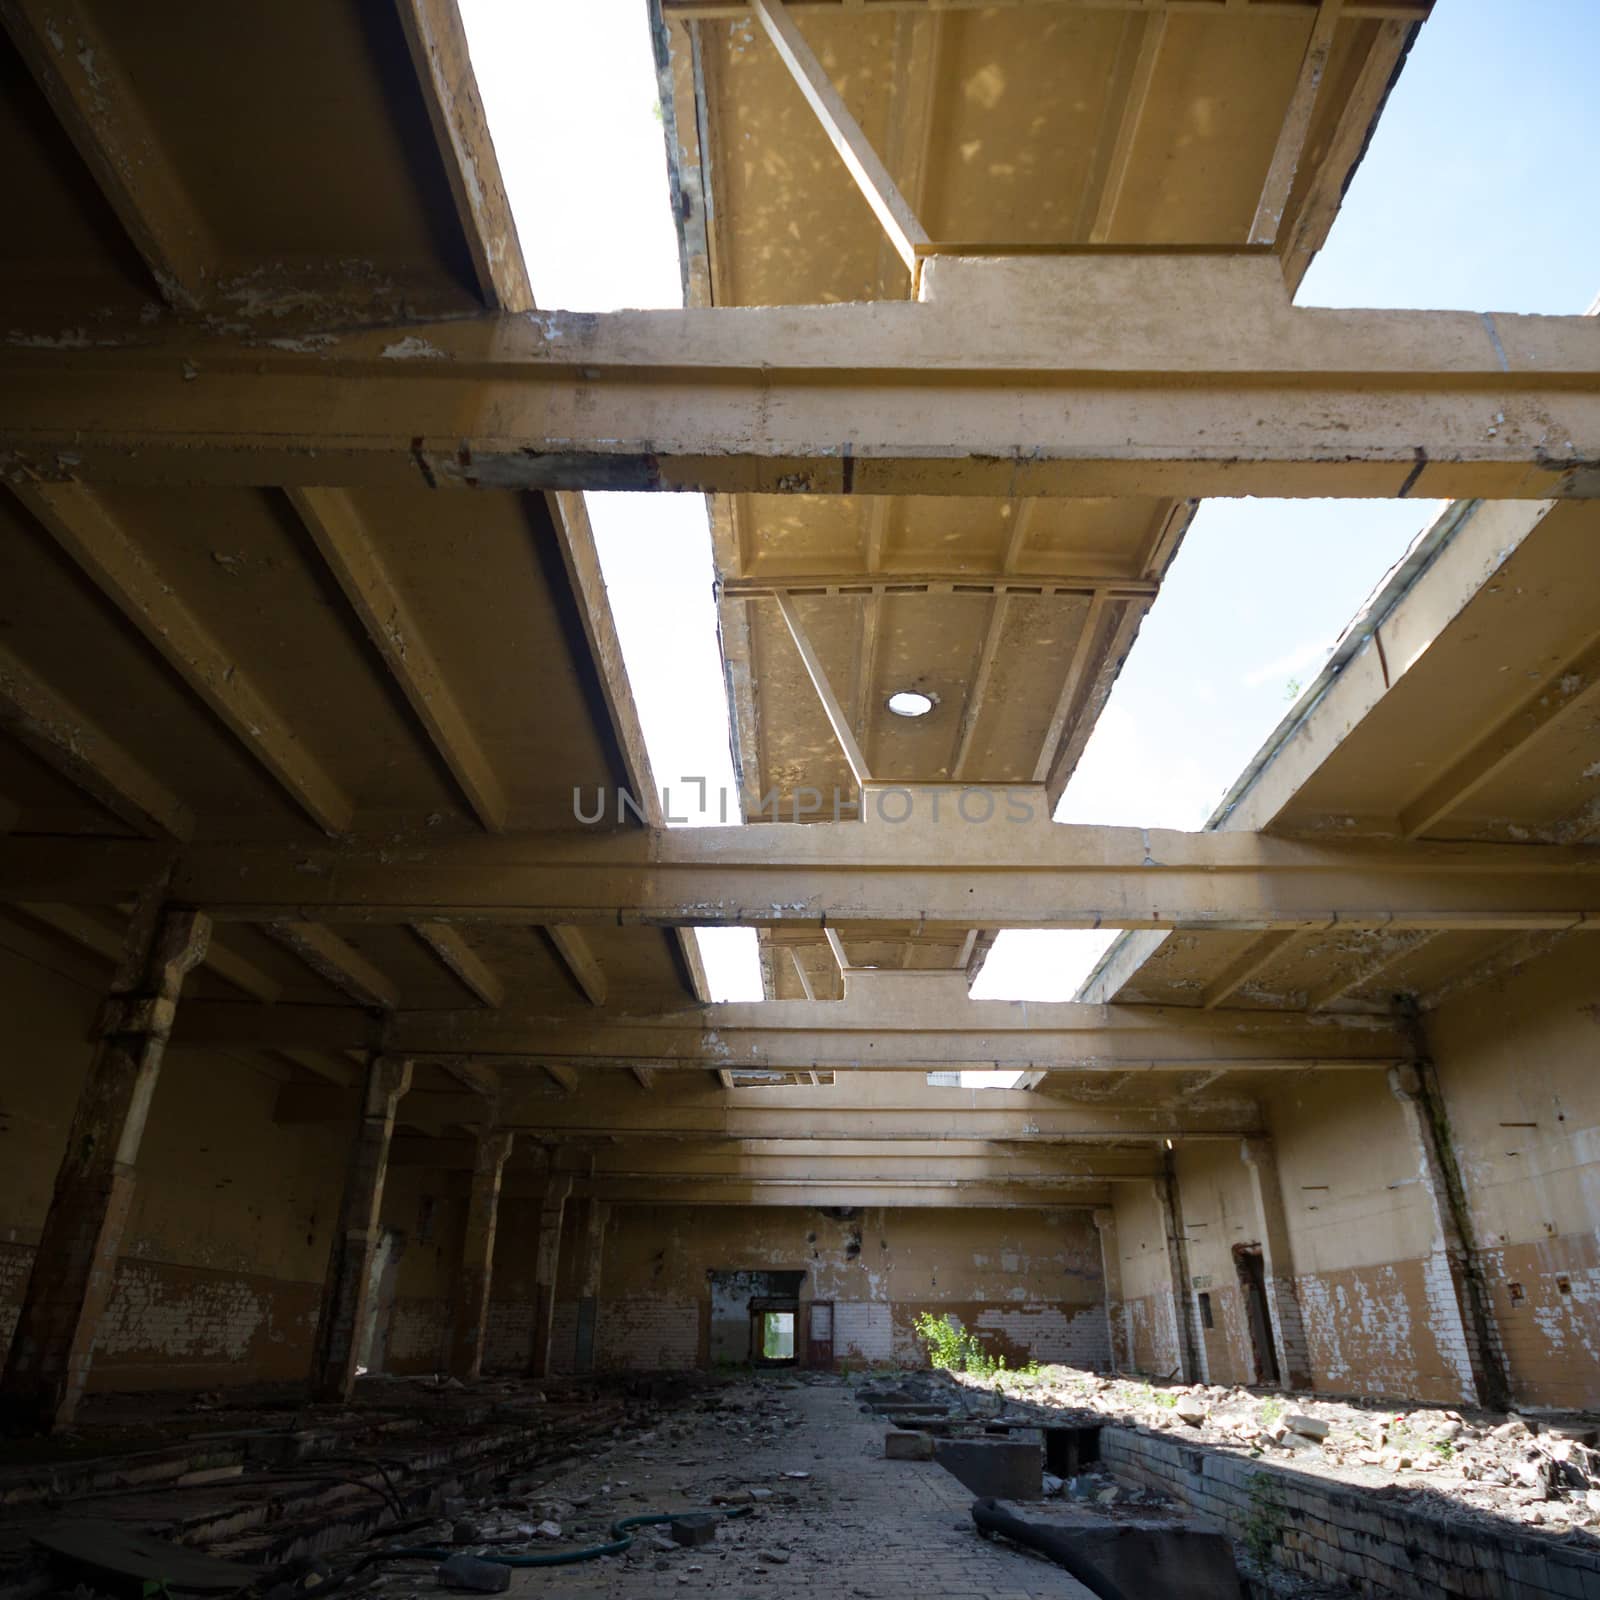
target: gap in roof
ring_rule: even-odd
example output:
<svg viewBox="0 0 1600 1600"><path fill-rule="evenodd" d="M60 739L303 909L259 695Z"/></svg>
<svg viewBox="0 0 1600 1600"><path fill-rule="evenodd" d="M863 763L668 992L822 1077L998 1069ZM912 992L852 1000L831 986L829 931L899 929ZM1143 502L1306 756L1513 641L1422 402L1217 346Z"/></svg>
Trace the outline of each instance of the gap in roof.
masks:
<svg viewBox="0 0 1600 1600"><path fill-rule="evenodd" d="M542 309L603 310L681 306L681 281L647 12L640 0L586 0L580 5L529 4L524 0L460 0L472 61L537 303ZM704 499L694 495L587 493L586 499L631 689L657 785L670 790L669 816L714 825L726 795L729 822L739 822L713 595L711 547ZM762 998L755 932L744 928L695 930L713 999Z"/></svg>
<svg viewBox="0 0 1600 1600"><path fill-rule="evenodd" d="M1584 68L1600 46L1600 9L1589 0L1531 0L1512 9L1489 0L1451 0L1423 26L1330 233L1296 297L1300 305L1462 309L1571 315L1591 306L1600 262L1600 208L1552 204L1548 176L1552 158L1576 161L1600 144L1600 105ZM1289 708L1291 684L1309 685L1344 627L1441 506L1403 502L1209 501L1202 505L1057 810L1057 820L1198 828ZM1115 937L1111 932L1001 932L973 989L976 996L1071 999ZM1565 66L1550 54L1553 39L1561 39Z"/></svg>
<svg viewBox="0 0 1600 1600"><path fill-rule="evenodd" d="M1585 148L1600 147L1600 108L1580 67L1600 41L1600 10L1583 0L1528 0L1513 10L1497 0L1451 0L1422 30L1333 229L1298 296L1301 304L1429 306L1570 313L1589 305L1600 248L1600 210L1551 203L1551 157L1580 165ZM1291 681L1310 682L1347 620L1437 508L1407 502L1210 502L1202 507L1057 812L1058 819L1199 827L1288 706ZM576 309L679 305L681 289L648 27L639 0L591 0L579 7L462 0L474 63L539 304ZM694 773L731 784L726 705L715 643L708 537L699 500L588 495L641 721L659 779ZM1114 936L1105 933L1002 933L973 992L1036 999L1068 999ZM700 936L719 994L759 995L754 935L742 929ZM1550 38L1564 39L1564 67L1549 54Z"/></svg>

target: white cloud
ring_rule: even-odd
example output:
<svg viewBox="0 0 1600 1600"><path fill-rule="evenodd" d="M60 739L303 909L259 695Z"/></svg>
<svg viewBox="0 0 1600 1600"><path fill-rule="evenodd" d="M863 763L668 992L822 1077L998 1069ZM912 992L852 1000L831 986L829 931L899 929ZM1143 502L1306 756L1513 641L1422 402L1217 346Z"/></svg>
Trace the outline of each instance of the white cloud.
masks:
<svg viewBox="0 0 1600 1600"><path fill-rule="evenodd" d="M1244 674L1241 680L1245 687L1254 689L1314 667L1319 669L1331 651L1328 645L1317 641L1309 641Z"/></svg>

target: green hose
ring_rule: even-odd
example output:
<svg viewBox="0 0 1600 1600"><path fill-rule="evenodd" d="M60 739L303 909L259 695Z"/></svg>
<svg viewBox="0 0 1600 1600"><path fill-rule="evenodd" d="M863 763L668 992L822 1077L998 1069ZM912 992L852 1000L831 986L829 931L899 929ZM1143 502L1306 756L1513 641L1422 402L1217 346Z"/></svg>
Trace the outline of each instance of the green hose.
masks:
<svg viewBox="0 0 1600 1600"><path fill-rule="evenodd" d="M749 1515L752 1508L747 1505L728 1509L720 1507L705 1511L642 1514L619 1519L611 1523L610 1541L577 1549L552 1552L538 1555L516 1554L486 1554L474 1558L518 1569L568 1565L625 1552L634 1541L630 1530L643 1526L665 1524L687 1515L710 1515L733 1519ZM426 1559L443 1561L455 1555L469 1553L458 1549L442 1547L408 1547L375 1553L374 1559Z"/></svg>

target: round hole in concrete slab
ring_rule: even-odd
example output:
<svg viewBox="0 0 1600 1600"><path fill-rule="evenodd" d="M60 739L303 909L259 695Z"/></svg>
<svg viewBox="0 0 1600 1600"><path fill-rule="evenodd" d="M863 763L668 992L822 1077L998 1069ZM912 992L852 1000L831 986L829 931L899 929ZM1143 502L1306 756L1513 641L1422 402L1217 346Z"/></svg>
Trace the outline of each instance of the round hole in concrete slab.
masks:
<svg viewBox="0 0 1600 1600"><path fill-rule="evenodd" d="M909 718L917 718L927 715L934 709L936 702L933 697L920 691L907 690L893 692L888 698L886 704L890 712L898 716Z"/></svg>

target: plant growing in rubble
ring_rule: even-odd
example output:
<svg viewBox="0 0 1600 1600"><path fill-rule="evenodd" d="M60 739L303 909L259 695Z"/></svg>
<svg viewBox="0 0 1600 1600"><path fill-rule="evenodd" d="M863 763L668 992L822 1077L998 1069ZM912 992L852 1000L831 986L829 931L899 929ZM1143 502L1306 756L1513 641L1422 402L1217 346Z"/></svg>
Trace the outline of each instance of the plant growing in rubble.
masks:
<svg viewBox="0 0 1600 1600"><path fill-rule="evenodd" d="M916 1334L928 1351L930 1363L935 1369L967 1373L984 1378L991 1378L1005 1371L1005 1357L994 1358L987 1353L974 1335L968 1331L953 1316L937 1317L927 1311L919 1314L914 1325Z"/></svg>
<svg viewBox="0 0 1600 1600"><path fill-rule="evenodd" d="M1285 1408L1280 1398L1270 1396L1263 1404L1261 1410L1261 1421L1263 1426L1269 1428L1283 1416Z"/></svg>

